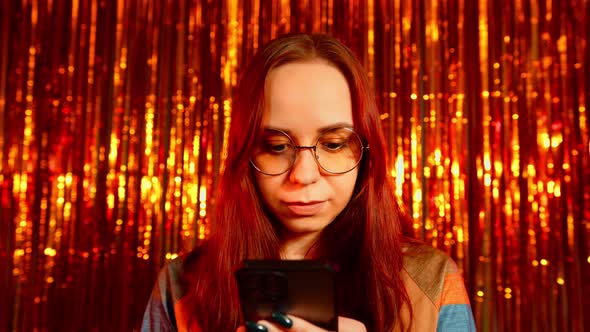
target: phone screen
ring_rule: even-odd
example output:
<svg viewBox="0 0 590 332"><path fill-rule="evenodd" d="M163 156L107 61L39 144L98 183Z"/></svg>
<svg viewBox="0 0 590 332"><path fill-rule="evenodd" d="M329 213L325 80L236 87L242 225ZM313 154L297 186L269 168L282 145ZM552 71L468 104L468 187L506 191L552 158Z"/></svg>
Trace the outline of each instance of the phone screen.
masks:
<svg viewBox="0 0 590 332"><path fill-rule="evenodd" d="M235 273L242 309L245 319L254 322L261 319L270 320L272 312L280 312L290 314L304 319L320 327L336 331L338 319L335 295L335 269L331 264L312 260L248 260L243 262L241 266Z"/></svg>

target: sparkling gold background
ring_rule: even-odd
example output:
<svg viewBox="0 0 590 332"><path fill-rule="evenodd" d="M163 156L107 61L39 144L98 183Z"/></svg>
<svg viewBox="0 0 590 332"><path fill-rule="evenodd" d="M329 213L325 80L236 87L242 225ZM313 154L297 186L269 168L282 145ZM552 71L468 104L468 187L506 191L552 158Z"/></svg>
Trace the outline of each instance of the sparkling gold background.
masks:
<svg viewBox="0 0 590 332"><path fill-rule="evenodd" d="M475 0L368 0L130 1L1 1L0 24L0 330L123 331L136 329L158 269L165 261L185 252L207 236L211 198L221 171L237 73L259 47L272 38L289 31L324 32L340 38L360 56L375 85L390 149L391 173L398 194L413 217L417 236L450 253L464 271L479 331L579 331L590 328L590 319L583 314L590 305L590 164L588 111L590 104L590 3L585 0Z"/></svg>

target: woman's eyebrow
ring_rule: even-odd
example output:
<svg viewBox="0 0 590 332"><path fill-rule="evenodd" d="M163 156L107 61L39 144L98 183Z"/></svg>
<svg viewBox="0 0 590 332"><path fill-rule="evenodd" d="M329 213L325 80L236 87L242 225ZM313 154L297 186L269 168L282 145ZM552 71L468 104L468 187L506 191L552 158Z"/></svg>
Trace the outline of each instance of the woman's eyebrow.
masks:
<svg viewBox="0 0 590 332"><path fill-rule="evenodd" d="M346 128L353 129L353 125L351 123L347 122L339 122L337 123L336 123L321 127L317 129L317 133L321 133L332 129L341 128ZM290 135L292 134L292 130L285 128L276 127L270 126L266 126L262 128L264 129L262 130L276 130L284 132Z"/></svg>
<svg viewBox="0 0 590 332"><path fill-rule="evenodd" d="M317 132L320 133L329 130L339 128L344 128L353 129L353 125L351 123L345 122L340 122L338 123L337 123L319 128L318 128Z"/></svg>

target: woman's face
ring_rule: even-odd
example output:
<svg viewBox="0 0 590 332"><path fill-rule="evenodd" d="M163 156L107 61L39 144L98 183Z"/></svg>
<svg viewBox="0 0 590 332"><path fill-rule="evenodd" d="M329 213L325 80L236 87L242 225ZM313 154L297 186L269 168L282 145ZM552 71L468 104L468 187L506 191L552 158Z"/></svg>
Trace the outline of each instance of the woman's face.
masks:
<svg viewBox="0 0 590 332"><path fill-rule="evenodd" d="M262 130L268 132L277 129L287 133L296 146L311 146L315 144L319 136L326 128L339 127L353 128L353 121L350 90L345 78L339 70L323 61L285 64L273 69L267 76L265 87L265 106L262 123ZM345 174L331 174L318 167L312 149L299 149L294 164L290 170L280 175L266 175L256 170L255 177L266 206L283 227L282 231L296 236L318 233L334 220L350 201L358 174L358 166Z"/></svg>

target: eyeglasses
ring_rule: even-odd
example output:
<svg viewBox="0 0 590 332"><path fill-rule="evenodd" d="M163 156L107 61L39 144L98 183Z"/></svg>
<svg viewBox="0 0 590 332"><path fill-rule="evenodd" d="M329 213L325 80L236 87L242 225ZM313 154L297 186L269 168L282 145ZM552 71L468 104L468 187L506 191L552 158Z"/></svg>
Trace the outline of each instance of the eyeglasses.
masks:
<svg viewBox="0 0 590 332"><path fill-rule="evenodd" d="M296 145L288 134L280 130L272 129L265 130L255 149L250 161L253 166L260 172L267 175L280 175L290 170L294 165L297 155L297 150L307 149L311 150L314 155L316 163L326 172L332 174L341 174L349 172L357 166L362 158L364 150L370 147L364 146L359 136L352 129L345 127L326 130L320 134L315 144L311 146L300 146Z"/></svg>

